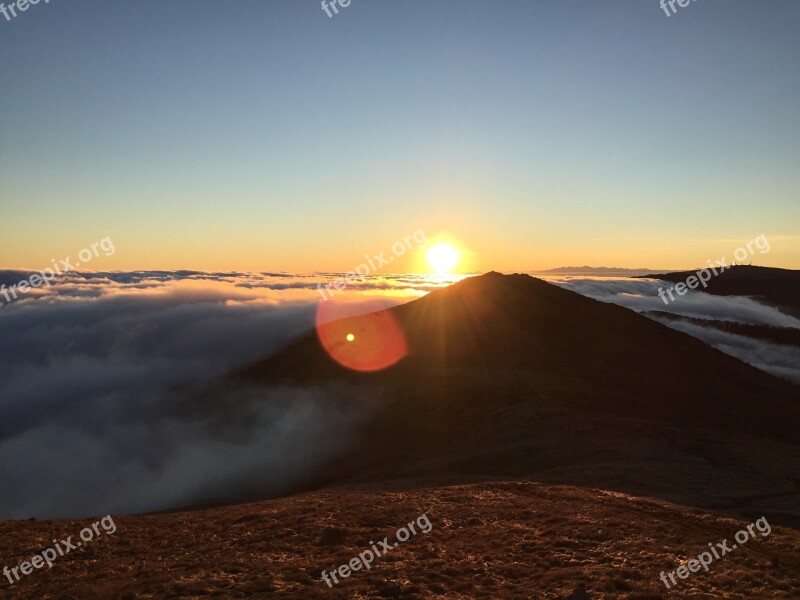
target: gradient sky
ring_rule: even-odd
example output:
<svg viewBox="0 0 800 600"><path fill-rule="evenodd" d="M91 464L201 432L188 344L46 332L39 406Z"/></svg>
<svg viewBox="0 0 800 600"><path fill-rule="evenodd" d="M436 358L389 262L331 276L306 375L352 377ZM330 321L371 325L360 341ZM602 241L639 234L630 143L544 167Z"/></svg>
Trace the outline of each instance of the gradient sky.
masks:
<svg viewBox="0 0 800 600"><path fill-rule="evenodd" d="M773 249L753 263L800 269L800 1L699 0L668 18L655 0L531 0L509 1L356 0L329 19L316 0L188 0L119 2L53 0L33 6L9 22L0 16L0 267L42 268L110 235L117 252L90 265L98 269L348 270L421 227L430 237L446 231L470 251L469 270L528 270L569 265L670 268L696 268L765 233ZM409 260L395 263L398 270L417 266Z"/></svg>

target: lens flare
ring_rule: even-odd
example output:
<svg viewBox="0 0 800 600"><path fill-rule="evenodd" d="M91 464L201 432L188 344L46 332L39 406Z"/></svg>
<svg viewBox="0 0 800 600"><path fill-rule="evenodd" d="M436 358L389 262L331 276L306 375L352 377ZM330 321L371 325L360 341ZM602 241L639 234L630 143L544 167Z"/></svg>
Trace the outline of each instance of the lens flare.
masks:
<svg viewBox="0 0 800 600"><path fill-rule="evenodd" d="M405 334L390 312L383 310L366 314L351 316L359 307L349 304L326 301L318 304L316 330L321 344L328 354L337 362L345 367L356 371L367 372L379 371L393 365L407 355L407 346Z"/></svg>

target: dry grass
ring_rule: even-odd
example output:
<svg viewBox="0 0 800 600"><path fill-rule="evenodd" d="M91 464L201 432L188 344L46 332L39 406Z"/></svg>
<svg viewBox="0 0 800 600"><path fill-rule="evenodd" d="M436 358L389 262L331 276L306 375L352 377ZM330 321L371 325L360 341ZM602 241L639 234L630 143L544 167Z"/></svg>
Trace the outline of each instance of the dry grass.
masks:
<svg viewBox="0 0 800 600"><path fill-rule="evenodd" d="M668 593L658 579L660 571L672 569L705 549L708 543L731 538L748 521L737 521L658 501L596 490L515 482L412 488L401 485L327 490L277 500L194 512L115 518L117 533L58 560L52 570L37 571L12 587L6 583L1 589L4 598L80 599L277 598L506 598L510 599L565 598L582 583L591 597L648 600L664 598L797 599L800 595L800 531L775 526L771 535L751 542L713 564L709 573L695 574ZM48 546L53 538L76 534L86 523L80 521L1 522L2 564L12 566ZM322 568L331 571L369 547L369 542L394 536L395 530L426 512L434 527L430 533L417 535L379 559L370 571L358 571L330 590L319 577Z"/></svg>

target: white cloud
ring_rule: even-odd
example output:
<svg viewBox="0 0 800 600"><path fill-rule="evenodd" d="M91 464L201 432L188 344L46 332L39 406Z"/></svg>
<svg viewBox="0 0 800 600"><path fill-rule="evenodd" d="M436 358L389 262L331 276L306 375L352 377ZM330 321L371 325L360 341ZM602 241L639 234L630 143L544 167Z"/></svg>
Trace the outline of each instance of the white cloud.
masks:
<svg viewBox="0 0 800 600"><path fill-rule="evenodd" d="M734 321L747 324L794 328L800 328L800 320L748 297L736 296L717 296L697 291L691 291L666 305L658 295L658 288L674 285L667 282L652 279L570 278L549 278L552 283L604 302L614 303L638 312L649 311L660 311L682 316L701 319ZM800 350L795 347L771 343L740 335L736 335L683 320L653 317L664 325L691 335L728 354L774 375L800 383Z"/></svg>

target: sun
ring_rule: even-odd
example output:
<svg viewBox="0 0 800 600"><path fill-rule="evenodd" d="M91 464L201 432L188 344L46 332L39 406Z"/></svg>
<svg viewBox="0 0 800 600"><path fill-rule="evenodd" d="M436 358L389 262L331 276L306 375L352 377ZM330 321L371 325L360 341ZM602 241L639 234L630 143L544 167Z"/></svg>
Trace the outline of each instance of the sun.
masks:
<svg viewBox="0 0 800 600"><path fill-rule="evenodd" d="M461 254L458 250L448 243L440 242L431 247L426 253L426 258L429 265L433 271L439 274L450 274L455 269L459 262Z"/></svg>

